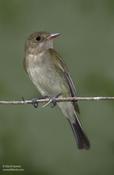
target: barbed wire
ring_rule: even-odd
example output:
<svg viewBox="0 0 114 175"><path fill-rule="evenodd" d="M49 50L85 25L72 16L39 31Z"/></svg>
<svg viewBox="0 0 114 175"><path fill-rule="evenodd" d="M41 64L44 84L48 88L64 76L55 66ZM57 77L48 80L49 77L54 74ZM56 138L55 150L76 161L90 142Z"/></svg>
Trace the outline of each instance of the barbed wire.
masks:
<svg viewBox="0 0 114 175"><path fill-rule="evenodd" d="M99 101L103 100L101 101L106 100L114 100L114 97L108 97L110 96L105 97L101 96L97 96L93 97L57 97L59 98L54 97L50 98L51 97L43 98L43 97L31 99L24 99L22 96L22 100L0 100L0 105L21 105L28 104L39 103L37 104L42 103L50 103L54 101L55 102L60 102L75 101Z"/></svg>

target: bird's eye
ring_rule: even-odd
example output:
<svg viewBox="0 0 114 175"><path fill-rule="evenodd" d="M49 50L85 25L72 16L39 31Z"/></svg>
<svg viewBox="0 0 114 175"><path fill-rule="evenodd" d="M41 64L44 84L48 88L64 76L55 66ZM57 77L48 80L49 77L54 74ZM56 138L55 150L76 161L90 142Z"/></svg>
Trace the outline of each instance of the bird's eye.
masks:
<svg viewBox="0 0 114 175"><path fill-rule="evenodd" d="M38 35L36 38L37 41L40 41L41 39L40 35L39 37Z"/></svg>

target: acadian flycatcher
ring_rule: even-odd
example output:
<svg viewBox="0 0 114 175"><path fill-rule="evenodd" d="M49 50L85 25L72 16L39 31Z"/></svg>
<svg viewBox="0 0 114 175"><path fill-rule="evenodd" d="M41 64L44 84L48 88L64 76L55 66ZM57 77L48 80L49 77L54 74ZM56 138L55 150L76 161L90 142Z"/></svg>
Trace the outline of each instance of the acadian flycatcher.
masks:
<svg viewBox="0 0 114 175"><path fill-rule="evenodd" d="M50 97L58 95L56 94L61 94L60 97L76 96L76 90L73 82L69 73L69 71L66 65L61 57L55 49L54 50L53 44L53 40L61 34L57 33L39 32L37 32L30 35L26 42L25 47L24 67L30 78L33 83L39 91L40 92L42 96L48 96ZM77 143L79 149L88 149L90 148L90 144L88 139L84 132L84 131L78 118L79 112L79 108L77 102L57 102L57 104L67 119L71 127Z"/></svg>

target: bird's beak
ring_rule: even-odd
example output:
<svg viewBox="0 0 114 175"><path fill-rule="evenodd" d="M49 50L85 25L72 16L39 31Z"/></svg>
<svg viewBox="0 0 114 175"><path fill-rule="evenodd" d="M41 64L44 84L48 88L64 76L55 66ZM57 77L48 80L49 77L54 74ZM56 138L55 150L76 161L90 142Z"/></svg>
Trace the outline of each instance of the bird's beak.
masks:
<svg viewBox="0 0 114 175"><path fill-rule="evenodd" d="M54 39L61 35L60 33L53 33L49 34L50 35L46 38L49 40Z"/></svg>

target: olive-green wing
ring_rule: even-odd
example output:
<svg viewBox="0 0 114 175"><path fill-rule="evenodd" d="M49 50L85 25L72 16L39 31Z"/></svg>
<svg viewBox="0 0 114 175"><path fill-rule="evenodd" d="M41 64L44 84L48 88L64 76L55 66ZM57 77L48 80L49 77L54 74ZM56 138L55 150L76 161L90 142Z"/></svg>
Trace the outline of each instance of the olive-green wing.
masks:
<svg viewBox="0 0 114 175"><path fill-rule="evenodd" d="M51 55L54 55L54 58L56 58L56 60L54 59L56 63L57 66L58 64L58 66L63 73L68 85L72 98L74 96L76 96L76 90L73 82L71 77L69 73L69 71L66 65L60 55L53 49L49 49ZM79 114L79 108L77 102L72 102L77 113L78 112Z"/></svg>

